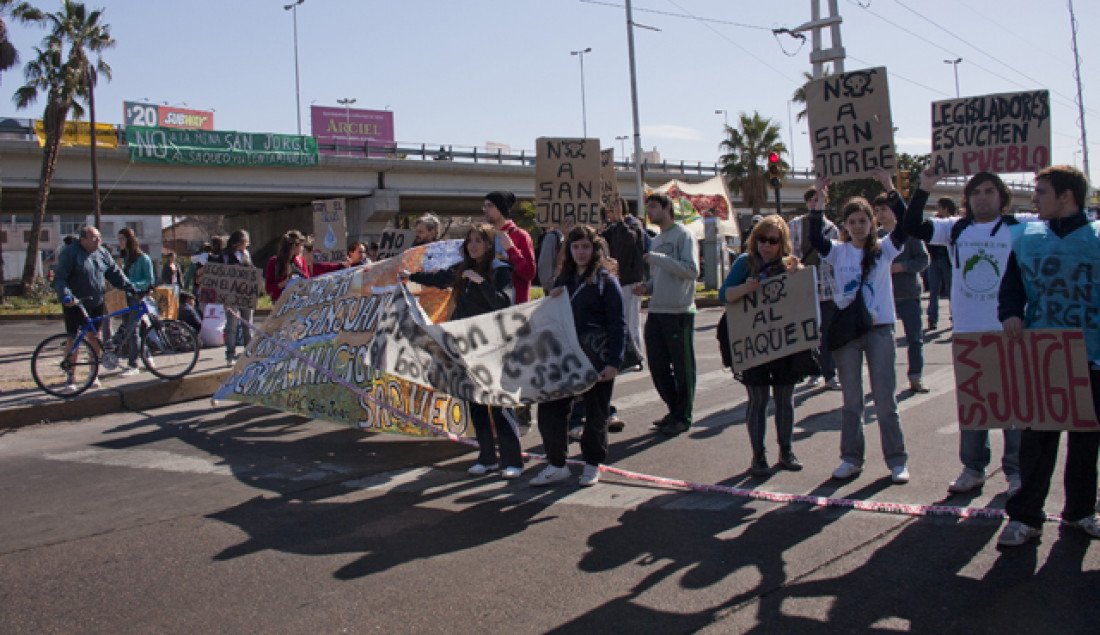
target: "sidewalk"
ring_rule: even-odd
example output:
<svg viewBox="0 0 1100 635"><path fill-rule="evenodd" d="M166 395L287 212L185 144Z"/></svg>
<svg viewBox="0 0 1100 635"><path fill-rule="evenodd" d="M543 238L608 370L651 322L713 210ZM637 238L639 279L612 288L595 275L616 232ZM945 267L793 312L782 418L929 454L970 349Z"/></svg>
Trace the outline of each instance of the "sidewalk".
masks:
<svg viewBox="0 0 1100 635"><path fill-rule="evenodd" d="M222 383L229 371L225 364L225 348L203 348L195 368L182 378L170 381L157 378L142 367L142 372L136 376L124 378L119 376L119 371L106 372L101 368L100 380L103 388L91 388L77 397L64 399L48 395L36 386L31 375L30 360L38 340L32 340L25 346L12 346L10 341L0 347L0 430L102 415L127 410L142 410L211 396ZM62 328L58 321L57 328L41 329L41 339Z"/></svg>

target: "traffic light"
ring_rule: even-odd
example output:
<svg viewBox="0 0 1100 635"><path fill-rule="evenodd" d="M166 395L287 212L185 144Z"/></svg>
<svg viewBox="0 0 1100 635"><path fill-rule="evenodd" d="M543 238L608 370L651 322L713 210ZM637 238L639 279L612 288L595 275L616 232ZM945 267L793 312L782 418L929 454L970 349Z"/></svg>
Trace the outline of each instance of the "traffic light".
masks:
<svg viewBox="0 0 1100 635"><path fill-rule="evenodd" d="M897 188L899 193L903 200L907 200L909 198L910 190L910 175L909 170L899 168L898 173L898 181Z"/></svg>
<svg viewBox="0 0 1100 635"><path fill-rule="evenodd" d="M783 184L784 176L780 161L780 156L776 153L770 153L768 157L768 163L767 167L768 181L771 187L776 188L780 188Z"/></svg>

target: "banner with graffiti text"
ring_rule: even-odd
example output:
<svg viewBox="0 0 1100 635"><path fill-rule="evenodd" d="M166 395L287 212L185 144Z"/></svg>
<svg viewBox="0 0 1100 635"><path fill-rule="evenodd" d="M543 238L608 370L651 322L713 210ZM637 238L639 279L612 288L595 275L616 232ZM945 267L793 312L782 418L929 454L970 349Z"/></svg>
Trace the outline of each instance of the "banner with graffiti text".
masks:
<svg viewBox="0 0 1100 635"><path fill-rule="evenodd" d="M704 236L704 218L716 218L721 234L725 236L741 236L735 219L729 193L723 180L720 176L701 183L689 183L674 179L658 187L646 186L646 193L664 193L671 199L675 219L679 221L701 241Z"/></svg>
<svg viewBox="0 0 1100 635"><path fill-rule="evenodd" d="M570 301L565 295L510 307L479 316L433 325L427 320L406 288L402 286L392 297L377 323L370 349L369 365L384 372L472 402L491 406L512 407L553 400L585 392L597 381L598 373L588 360L577 339Z"/></svg>
<svg viewBox="0 0 1100 635"><path fill-rule="evenodd" d="M216 400L231 399L265 406L359 428L423 436L429 433L400 419L324 375L318 368L325 368L393 408L459 435L467 433L468 409L465 402L448 395L371 368L368 363L369 348L377 324L393 290L399 287L399 271L436 271L458 262L460 241L445 241L410 249L399 256L373 264L304 280L286 289L260 329L269 337L255 336L222 387L213 395ZM418 300L429 316L444 315L450 292L424 287ZM284 346L308 358L309 364L286 352Z"/></svg>

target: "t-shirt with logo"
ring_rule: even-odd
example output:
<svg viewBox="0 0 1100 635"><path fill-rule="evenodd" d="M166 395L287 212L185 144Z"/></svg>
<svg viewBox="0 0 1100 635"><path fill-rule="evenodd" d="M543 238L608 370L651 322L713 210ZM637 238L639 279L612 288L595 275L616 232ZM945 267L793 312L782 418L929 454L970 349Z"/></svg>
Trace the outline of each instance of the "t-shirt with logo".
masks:
<svg viewBox="0 0 1100 635"><path fill-rule="evenodd" d="M894 259L902 250L895 246L890 237L879 241L881 253L863 283L863 299L875 325L893 324L896 318L890 267ZM863 250L847 242L832 241L832 249L822 259L832 265L837 290L833 300L841 310L851 304L857 294L862 273Z"/></svg>
<svg viewBox="0 0 1100 635"><path fill-rule="evenodd" d="M962 217L932 218L933 233L928 245L947 245L952 268L951 310L954 332L965 333L1003 330L997 315L997 295L1011 252L1011 235L1009 225L1003 222L997 227L999 219L983 223L973 222L960 233L954 247L950 245L952 228ZM1018 214L1015 218L1021 222L1033 222L1039 220L1036 214ZM998 231L991 235L996 226Z"/></svg>

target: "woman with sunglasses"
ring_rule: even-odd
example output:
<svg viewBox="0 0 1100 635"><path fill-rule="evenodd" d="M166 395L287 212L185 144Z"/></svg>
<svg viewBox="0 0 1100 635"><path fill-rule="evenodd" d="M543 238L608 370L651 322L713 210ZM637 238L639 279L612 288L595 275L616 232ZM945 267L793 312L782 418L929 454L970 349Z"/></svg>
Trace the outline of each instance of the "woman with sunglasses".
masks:
<svg viewBox="0 0 1100 635"><path fill-rule="evenodd" d="M775 425L780 452L778 466L796 472L804 467L792 451L794 408L793 400L794 386L804 377L812 373L814 364L811 351L798 352L734 374L746 387L748 395L746 425L753 454L750 472L753 476L766 476L771 474L765 448L766 412L770 395L775 401ZM779 215L773 214L762 219L754 226L746 243L746 249L733 264L718 294L728 303L733 303L759 290L764 279L800 268L799 260L791 255L790 233L786 223Z"/></svg>

